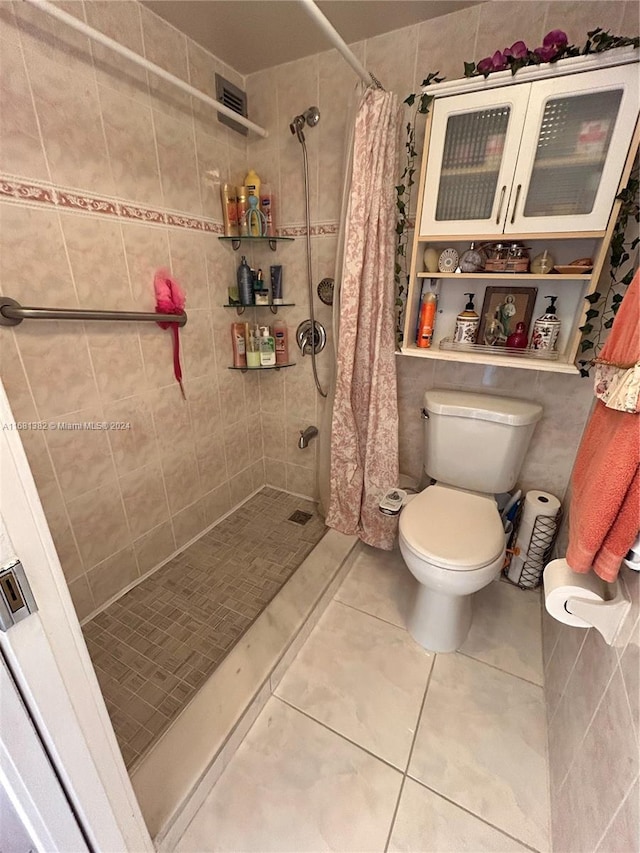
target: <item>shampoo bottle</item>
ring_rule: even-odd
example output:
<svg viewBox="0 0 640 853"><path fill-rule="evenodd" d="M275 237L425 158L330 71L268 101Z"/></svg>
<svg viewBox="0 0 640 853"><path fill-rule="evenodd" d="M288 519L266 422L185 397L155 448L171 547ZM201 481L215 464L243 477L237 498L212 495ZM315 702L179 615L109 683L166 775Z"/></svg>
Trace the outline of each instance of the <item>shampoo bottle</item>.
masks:
<svg viewBox="0 0 640 853"><path fill-rule="evenodd" d="M453 339L455 343L465 343L472 344L476 342L476 337L480 320L479 314L475 313L473 299L476 294L470 293L464 294L470 298L466 305L464 311L457 315Z"/></svg>
<svg viewBox="0 0 640 853"><path fill-rule="evenodd" d="M246 343L247 329L248 324L242 323L232 323L231 330L233 353L233 366L239 368L247 367Z"/></svg>
<svg viewBox="0 0 640 853"><path fill-rule="evenodd" d="M238 227L237 202L236 195L236 185L226 184L221 184L220 190L221 192L221 199L225 236L230 237L238 236L239 232Z"/></svg>
<svg viewBox="0 0 640 853"><path fill-rule="evenodd" d="M245 187L248 195L254 195L259 201L260 195L260 191L261 181L259 177L252 168L247 174L245 178Z"/></svg>
<svg viewBox="0 0 640 853"><path fill-rule="evenodd" d="M260 188L260 210L265 218L265 229L264 234L271 237L275 237L274 212L274 202L272 188L267 184L262 184Z"/></svg>
<svg viewBox="0 0 640 853"><path fill-rule="evenodd" d="M430 348L433 338L437 300L435 292L427 291L423 297L420 312L417 337L416 343L419 348Z"/></svg>
<svg viewBox="0 0 640 853"><path fill-rule="evenodd" d="M288 343L288 330L286 324L281 320L277 320L273 325L272 330L275 343L275 350L276 364L280 365L287 364L289 360Z"/></svg>
<svg viewBox="0 0 640 853"><path fill-rule="evenodd" d="M242 256L241 263L238 268L237 273L237 278L238 290L241 304L245 306L253 305L253 280L252 271L247 262L245 256Z"/></svg>
<svg viewBox="0 0 640 853"><path fill-rule="evenodd" d="M249 236L249 230L247 214L249 210L249 205L247 195L247 187L241 186L236 188L237 196L237 216L239 235L242 236Z"/></svg>

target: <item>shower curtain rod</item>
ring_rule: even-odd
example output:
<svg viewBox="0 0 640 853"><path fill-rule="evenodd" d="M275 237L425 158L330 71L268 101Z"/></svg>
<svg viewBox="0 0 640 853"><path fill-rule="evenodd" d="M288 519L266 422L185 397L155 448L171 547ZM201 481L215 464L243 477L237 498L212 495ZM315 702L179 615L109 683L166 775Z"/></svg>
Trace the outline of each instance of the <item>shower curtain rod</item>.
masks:
<svg viewBox="0 0 640 853"><path fill-rule="evenodd" d="M125 57L137 65L160 77L210 106L220 113L247 128L263 138L268 136L268 131L195 88L189 84L116 41L84 23L47 0L24 0L95 41Z"/></svg>
<svg viewBox="0 0 640 853"><path fill-rule="evenodd" d="M383 88L377 79L363 66L331 23L323 13L317 6L314 0L298 0L305 10L325 34L341 54L348 63L367 85L375 84L378 88Z"/></svg>

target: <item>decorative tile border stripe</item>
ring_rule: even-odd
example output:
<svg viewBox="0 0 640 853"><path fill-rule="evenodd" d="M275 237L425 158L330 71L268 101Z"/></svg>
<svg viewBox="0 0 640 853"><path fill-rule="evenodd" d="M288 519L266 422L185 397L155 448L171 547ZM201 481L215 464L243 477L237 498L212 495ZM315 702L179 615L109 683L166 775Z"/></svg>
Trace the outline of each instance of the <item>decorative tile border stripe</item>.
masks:
<svg viewBox="0 0 640 853"><path fill-rule="evenodd" d="M27 205L47 205L70 211L99 216L113 217L146 224L201 231L222 236L224 232L223 223L208 218L195 216L182 212L158 208L150 208L127 200L100 196L50 184L45 182L33 181L17 176L0 174L0 200ZM339 231L339 222L323 222L311 226L311 237L337 235ZM279 237L303 237L306 233L306 226L301 224L280 227L276 230Z"/></svg>

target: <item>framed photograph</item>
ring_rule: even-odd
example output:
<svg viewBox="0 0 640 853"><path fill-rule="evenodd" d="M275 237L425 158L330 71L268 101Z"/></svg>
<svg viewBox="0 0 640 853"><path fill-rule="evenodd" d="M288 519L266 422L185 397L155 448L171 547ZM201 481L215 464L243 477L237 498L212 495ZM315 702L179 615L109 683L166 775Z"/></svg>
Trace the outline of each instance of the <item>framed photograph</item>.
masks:
<svg viewBox="0 0 640 853"><path fill-rule="evenodd" d="M529 329L537 294L537 288L531 287L507 286L486 287L477 338L477 344L496 346L505 346L508 336L515 332L518 322L524 323L524 331L528 335Z"/></svg>

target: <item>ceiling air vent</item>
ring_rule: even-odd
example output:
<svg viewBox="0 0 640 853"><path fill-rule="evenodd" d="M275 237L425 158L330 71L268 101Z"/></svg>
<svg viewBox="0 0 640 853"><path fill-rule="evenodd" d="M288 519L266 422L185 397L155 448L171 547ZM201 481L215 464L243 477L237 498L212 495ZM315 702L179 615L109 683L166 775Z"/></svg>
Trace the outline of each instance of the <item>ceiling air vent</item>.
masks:
<svg viewBox="0 0 640 853"><path fill-rule="evenodd" d="M247 100L246 93L217 73L215 74L216 94L216 99L233 111L247 118ZM235 131L244 135L248 135L248 129L226 116L218 112L218 120L231 128Z"/></svg>

